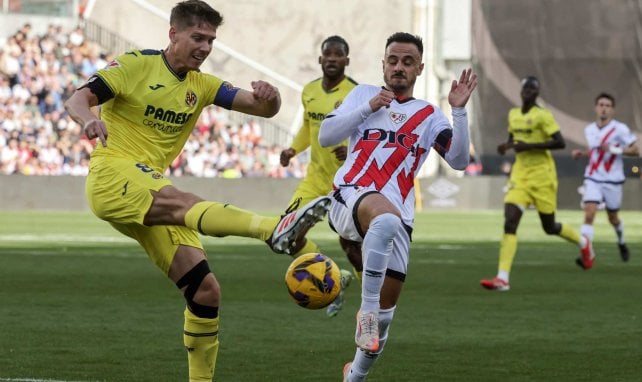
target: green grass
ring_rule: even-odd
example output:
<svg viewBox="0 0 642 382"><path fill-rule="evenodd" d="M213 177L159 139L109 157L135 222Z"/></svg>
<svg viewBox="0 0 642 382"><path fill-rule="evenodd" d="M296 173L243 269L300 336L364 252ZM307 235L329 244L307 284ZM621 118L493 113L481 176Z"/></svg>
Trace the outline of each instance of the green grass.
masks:
<svg viewBox="0 0 642 382"><path fill-rule="evenodd" d="M583 272L574 263L577 247L542 232L535 212L527 212L518 233L520 240L508 294L489 292L479 287L479 279L494 276L502 224L502 211L455 212L431 211L417 216L408 278L397 309L386 350L371 373L370 381L639 381L642 374L642 234L642 212L622 212L633 259L624 265L618 257L614 234L602 211L596 222L595 248L599 257L593 270ZM187 381L186 356L182 344L182 313L184 302L172 283L156 269L137 245L88 213L0 212L0 382L22 379L72 381ZM322 311L306 311L289 300L282 279L289 258L271 253L263 243L241 238L204 239L211 265L223 288L220 337L221 345L216 371L218 381L339 381L342 365L353 356L354 315L359 303L359 287L348 288L346 306L340 315L329 320ZM348 266L333 233L322 223L309 234L341 265ZM580 211L561 211L558 219L579 228L583 217Z"/></svg>

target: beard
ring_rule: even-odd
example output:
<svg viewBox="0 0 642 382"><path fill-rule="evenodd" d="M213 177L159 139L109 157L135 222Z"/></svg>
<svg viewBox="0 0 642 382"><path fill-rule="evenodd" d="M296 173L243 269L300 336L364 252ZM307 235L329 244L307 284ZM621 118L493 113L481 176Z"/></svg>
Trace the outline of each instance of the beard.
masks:
<svg viewBox="0 0 642 382"><path fill-rule="evenodd" d="M404 93L410 89L411 89L414 84L414 81L408 81L407 77L391 76L390 78L384 81L389 89L396 93Z"/></svg>

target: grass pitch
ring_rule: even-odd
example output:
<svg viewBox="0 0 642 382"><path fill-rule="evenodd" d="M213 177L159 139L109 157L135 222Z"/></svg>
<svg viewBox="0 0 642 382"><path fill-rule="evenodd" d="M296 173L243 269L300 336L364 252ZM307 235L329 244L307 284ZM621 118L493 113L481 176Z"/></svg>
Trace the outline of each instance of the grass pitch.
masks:
<svg viewBox="0 0 642 382"><path fill-rule="evenodd" d="M642 291L642 212L622 212L632 257L629 263L620 262L613 231L602 212L596 220L595 249L599 256L592 271L583 271L573 263L579 252L575 246L544 234L534 211L527 212L518 231L519 247L511 278L511 291L502 293L482 290L478 279L495 276L502 223L502 211L457 212L431 211L417 215L409 272L384 353L372 371L370 381L639 381L642 374ZM174 286L152 264L137 245L88 213L0 212L0 381L187 381L186 355L182 345L182 311L185 303ZM324 311L308 311L293 304L286 291L282 277L289 263L287 256L272 254L264 244L243 238L204 239L211 266L223 288L220 337L221 345L216 371L216 381L340 381L342 365L354 355L354 316L359 304L360 288L355 283L348 289L345 308L336 318L326 318ZM324 222L309 234L341 267L348 264L333 234ZM561 211L558 219L578 228L582 220L581 211Z"/></svg>

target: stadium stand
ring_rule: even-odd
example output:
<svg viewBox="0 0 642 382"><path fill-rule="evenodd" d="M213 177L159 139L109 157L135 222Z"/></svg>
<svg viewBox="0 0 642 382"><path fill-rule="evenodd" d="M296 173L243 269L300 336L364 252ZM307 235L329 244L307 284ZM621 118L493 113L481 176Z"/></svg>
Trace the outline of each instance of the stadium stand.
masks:
<svg viewBox="0 0 642 382"><path fill-rule="evenodd" d="M65 112L62 101L97 70L112 60L113 56L85 36L82 28L65 29L59 25L49 25L45 33L39 35L33 32L30 24L26 23L10 36L0 37L0 174L47 175L87 175L89 156L95 144L82 134L81 129ZM248 177L301 178L305 172L305 159L292 161L290 167L282 168L279 163L280 144L268 144L262 139L263 128L258 120L232 121L227 110L212 106L202 113L184 151L167 171L167 175L182 176L237 178Z"/></svg>

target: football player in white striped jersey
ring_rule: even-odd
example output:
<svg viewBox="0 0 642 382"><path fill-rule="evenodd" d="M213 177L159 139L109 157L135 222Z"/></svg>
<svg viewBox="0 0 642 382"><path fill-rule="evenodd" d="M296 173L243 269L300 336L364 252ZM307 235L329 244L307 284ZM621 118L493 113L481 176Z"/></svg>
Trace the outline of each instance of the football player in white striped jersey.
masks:
<svg viewBox="0 0 642 382"><path fill-rule="evenodd" d="M588 161L584 174L582 203L584 211L584 222L580 229L582 234L592 239L594 234L593 223L599 205L604 202L609 222L614 228L617 237L619 250L621 258L625 262L629 260L630 254L624 238L624 228L623 223L618 214L622 200L622 186L625 181L622 156L639 156L639 148L636 142L636 137L625 124L614 119L615 107L615 100L613 96L607 93L602 93L596 96L595 105L596 120L585 127L585 135L588 146L585 150L579 149L573 150L572 155L574 159L587 157Z"/></svg>
<svg viewBox="0 0 642 382"><path fill-rule="evenodd" d="M358 85L350 92L341 105L327 116L322 123L319 135L320 146L327 147L348 139L348 155L344 163L335 174L329 216L330 225L345 239L361 242L363 255L362 300L357 316L355 340L357 347L353 361L346 364L344 370L344 381L363 381L384 347L393 316L406 274L409 257L409 248L414 216L414 178L431 149L435 149L453 168L463 170L469 163L469 136L465 106L477 83L477 76L469 69L463 71L459 79L452 82L448 99L452 108L453 126L436 105L413 97L414 83L425 67L422 62L423 46L421 38L407 33L399 32L390 36L386 43L383 63L384 86Z"/></svg>

